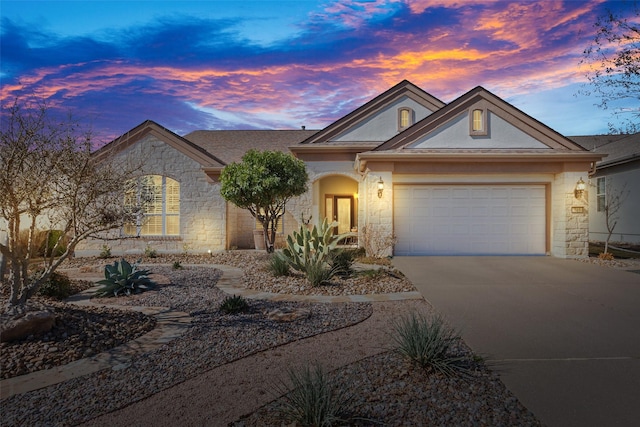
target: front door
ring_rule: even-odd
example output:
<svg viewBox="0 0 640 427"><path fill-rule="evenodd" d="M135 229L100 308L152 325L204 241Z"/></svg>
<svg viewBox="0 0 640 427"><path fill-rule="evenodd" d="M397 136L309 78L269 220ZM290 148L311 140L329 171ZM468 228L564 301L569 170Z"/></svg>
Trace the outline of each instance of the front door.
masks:
<svg viewBox="0 0 640 427"><path fill-rule="evenodd" d="M325 216L330 221L337 221L338 225L336 233L339 234L350 232L353 226L353 210L354 200L353 196L327 195L325 197Z"/></svg>

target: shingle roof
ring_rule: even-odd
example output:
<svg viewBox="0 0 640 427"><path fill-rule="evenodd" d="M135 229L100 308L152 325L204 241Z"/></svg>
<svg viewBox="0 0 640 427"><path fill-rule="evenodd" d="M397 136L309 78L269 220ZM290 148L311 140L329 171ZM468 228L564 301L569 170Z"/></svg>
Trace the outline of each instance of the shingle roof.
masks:
<svg viewBox="0 0 640 427"><path fill-rule="evenodd" d="M190 133L184 136L185 139L195 144L219 158L226 163L239 162L244 154L251 149L266 150L289 152L288 147L295 145L317 133L319 130L198 130Z"/></svg>
<svg viewBox="0 0 640 427"><path fill-rule="evenodd" d="M599 162L597 166L600 168L633 160L640 159L640 133L626 135L603 135L581 136L572 136L568 138L590 151L596 153L607 154L609 155Z"/></svg>

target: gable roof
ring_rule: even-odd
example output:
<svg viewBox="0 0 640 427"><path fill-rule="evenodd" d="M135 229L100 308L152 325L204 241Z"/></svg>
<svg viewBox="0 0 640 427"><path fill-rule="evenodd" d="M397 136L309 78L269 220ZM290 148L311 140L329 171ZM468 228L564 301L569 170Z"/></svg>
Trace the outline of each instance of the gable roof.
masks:
<svg viewBox="0 0 640 427"><path fill-rule="evenodd" d="M311 137L319 131L316 130L197 130L184 136L185 139L205 150L210 153L215 153L223 164L241 161L242 156L251 149L268 150L286 152L290 152L289 147Z"/></svg>
<svg viewBox="0 0 640 427"><path fill-rule="evenodd" d="M370 101L343 117L333 123L309 138L301 142L301 145L325 143L323 144L328 144L331 139L341 134L381 110L395 100L399 99L403 96L407 96L424 106L433 111L440 109L446 105L446 104L423 90L407 80L404 80L399 83L388 90L377 96Z"/></svg>
<svg viewBox="0 0 640 427"><path fill-rule="evenodd" d="M167 129L151 120L146 120L139 125L115 139L93 153L98 161L116 154L144 138L150 134L171 146L205 167L221 167L225 164L221 159L195 144Z"/></svg>
<svg viewBox="0 0 640 427"><path fill-rule="evenodd" d="M525 133L552 148L557 150L568 151L585 151L582 147L530 116L495 95L481 86L477 86L439 110L428 116L377 147L372 151L382 151L403 149L420 138L439 128L451 120L466 112L474 105L480 104L490 112L505 120Z"/></svg>
<svg viewBox="0 0 640 427"><path fill-rule="evenodd" d="M597 163L597 168L599 169L633 161L640 160L640 132L635 134L609 135L573 136L569 138L587 150L596 153L605 154L609 155L605 159Z"/></svg>

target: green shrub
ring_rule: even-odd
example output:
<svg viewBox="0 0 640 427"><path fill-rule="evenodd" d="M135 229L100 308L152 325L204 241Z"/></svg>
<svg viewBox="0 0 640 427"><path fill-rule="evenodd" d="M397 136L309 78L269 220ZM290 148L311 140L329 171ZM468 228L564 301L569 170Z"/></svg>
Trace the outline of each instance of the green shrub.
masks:
<svg viewBox="0 0 640 427"><path fill-rule="evenodd" d="M108 245L104 244L99 255L99 258L105 259L111 257L111 249Z"/></svg>
<svg viewBox="0 0 640 427"><path fill-rule="evenodd" d="M276 277L287 276L290 274L290 269L288 260L283 256L281 252L276 252L271 255L269 260L268 267L269 271Z"/></svg>
<svg viewBox="0 0 640 427"><path fill-rule="evenodd" d="M181 265L180 261L175 261L173 264L172 268L175 270L182 270L185 268Z"/></svg>
<svg viewBox="0 0 640 427"><path fill-rule="evenodd" d="M71 281L65 273L53 272L49 277L49 279L38 288L38 295L54 298L60 300L67 298L74 293Z"/></svg>
<svg viewBox="0 0 640 427"><path fill-rule="evenodd" d="M343 424L347 422L346 417L351 409L353 398L351 394L331 380L320 364L316 363L312 366L307 365L299 368L288 368L288 376L294 388L288 393L285 383L275 389L280 394L284 393L281 409L283 417L296 425L307 426L331 426L337 424Z"/></svg>
<svg viewBox="0 0 640 427"><path fill-rule="evenodd" d="M66 240L66 236L62 230L49 230L46 234L46 244L42 251L42 254L51 257L51 256L56 257L60 256L66 251L67 247Z"/></svg>
<svg viewBox="0 0 640 427"><path fill-rule="evenodd" d="M249 307L248 302L242 296L238 295L239 296L234 295L232 296L227 296L220 305L219 309L224 312L228 314L236 314L245 310Z"/></svg>
<svg viewBox="0 0 640 427"><path fill-rule="evenodd" d="M105 265L105 279L96 283L104 286L96 292L96 296L100 297L107 296L115 296L137 294L155 287L156 283L151 280L148 276L150 270L138 270L138 263L131 264L123 259L119 262L115 261L113 265Z"/></svg>
<svg viewBox="0 0 640 427"><path fill-rule="evenodd" d="M337 249L332 251L330 255L330 266L338 271L337 274L341 276L346 277L350 276L353 272L353 265L355 257L355 251L346 249Z"/></svg>
<svg viewBox="0 0 640 427"><path fill-rule="evenodd" d="M319 286L323 284L327 284L332 278L340 273L339 268L335 267L331 267L324 264L312 264L307 267L306 277L308 282L313 286Z"/></svg>
<svg viewBox="0 0 640 427"><path fill-rule="evenodd" d="M156 258L158 255L157 251L149 245L147 245L144 252L146 257L151 258Z"/></svg>
<svg viewBox="0 0 640 427"><path fill-rule="evenodd" d="M391 337L397 346L397 351L404 356L412 360L423 368L430 369L448 376L453 376L457 374L464 374L468 373L467 360L463 357L452 355L452 345L460 340L458 333L449 327L441 316L429 318L414 312L393 323L394 333Z"/></svg>

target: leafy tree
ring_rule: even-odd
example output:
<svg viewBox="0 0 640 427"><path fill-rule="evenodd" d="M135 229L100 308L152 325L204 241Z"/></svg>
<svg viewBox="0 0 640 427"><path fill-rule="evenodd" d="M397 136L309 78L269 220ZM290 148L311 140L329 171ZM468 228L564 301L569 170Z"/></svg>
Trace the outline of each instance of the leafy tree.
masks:
<svg viewBox="0 0 640 427"><path fill-rule="evenodd" d="M286 203L293 197L306 193L308 177L304 162L288 154L276 151L264 151L250 150L243 157L241 163L231 163L224 168L220 176L221 184L221 193L224 198L239 207L248 210L263 226L267 251L272 252L274 247L275 235L280 218L284 215Z"/></svg>
<svg viewBox="0 0 640 427"><path fill-rule="evenodd" d="M589 47L583 51L584 56L581 62L589 67L586 74L590 88L579 91L587 95L594 94L600 98L599 108L607 109L612 102L624 100L628 100L630 106L615 110L613 114L619 118L622 124L617 127L612 123L608 123L611 133L634 133L640 131L640 109L638 105L640 98L640 19L640 6L634 2L633 10L627 17L609 10L606 15L599 18L594 25L596 32L595 36Z"/></svg>
<svg viewBox="0 0 640 427"><path fill-rule="evenodd" d="M23 311L26 301L35 294L40 286L45 283L60 264L73 253L78 243L92 235L119 227L135 219L133 214L124 207L124 195L130 185L129 178L136 168L104 159L98 163L91 152L91 135L70 118L63 120L53 118L49 109L42 102L36 105L16 101L12 106L3 109L0 146L0 228L6 235L6 241L0 241L0 252L8 265L8 285L10 290L7 310L15 312ZM43 232L48 246L42 255L38 240L42 240Z"/></svg>

